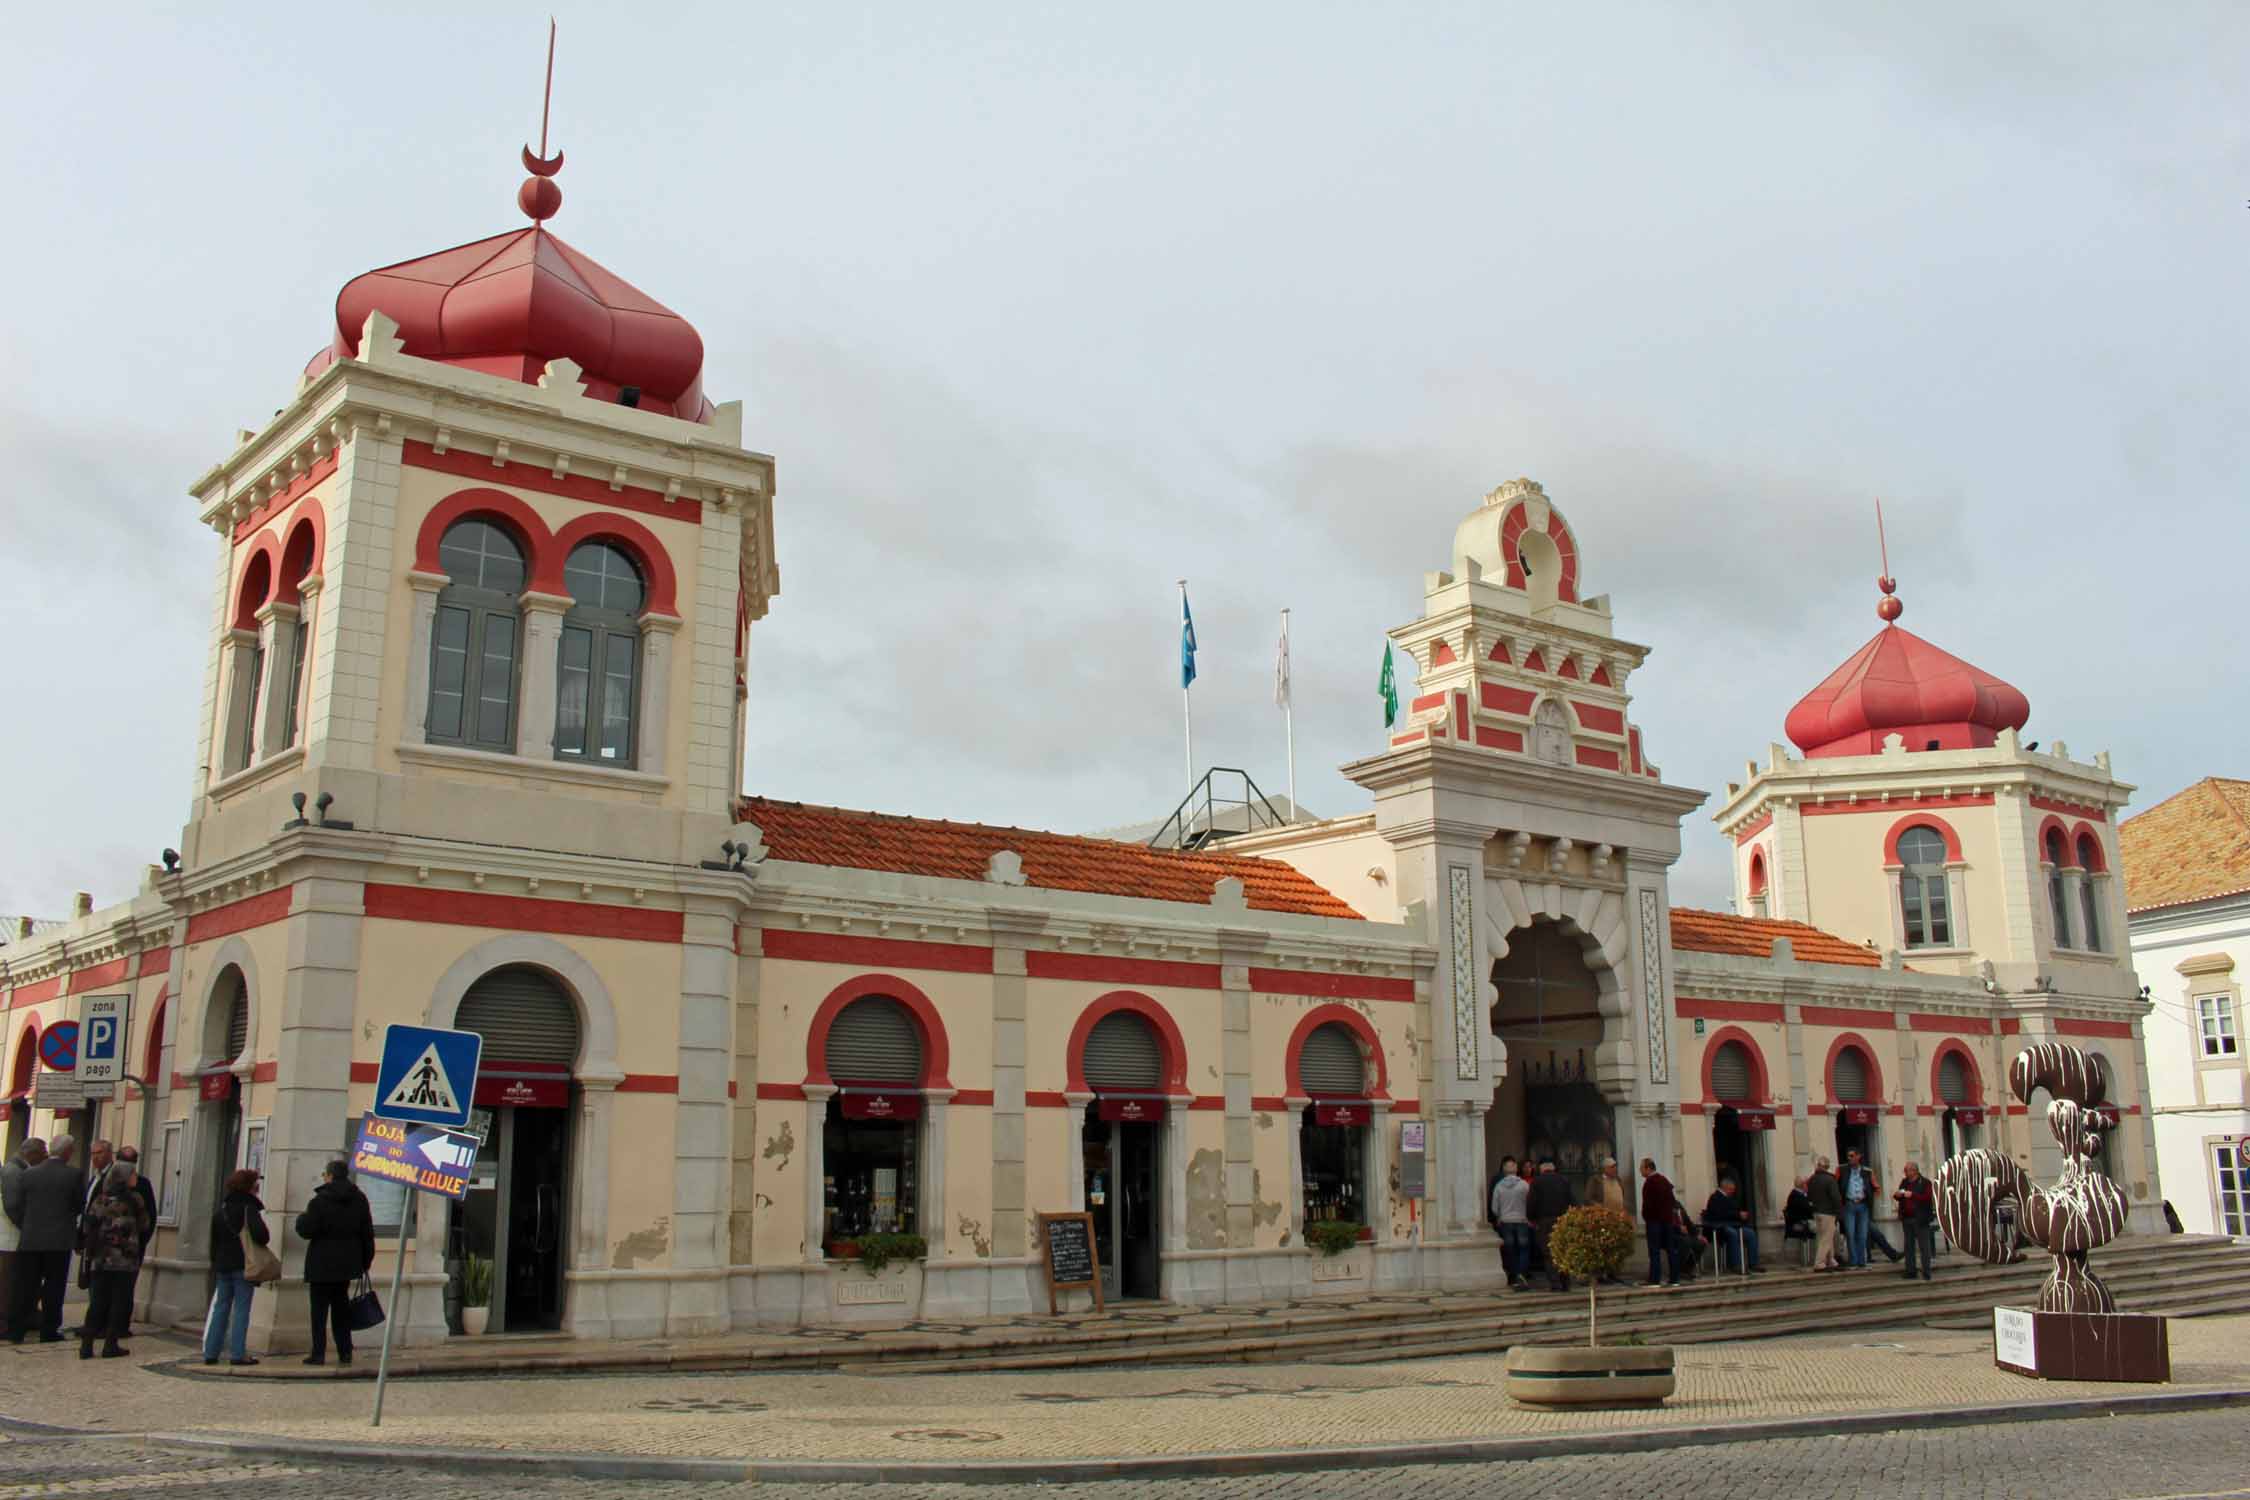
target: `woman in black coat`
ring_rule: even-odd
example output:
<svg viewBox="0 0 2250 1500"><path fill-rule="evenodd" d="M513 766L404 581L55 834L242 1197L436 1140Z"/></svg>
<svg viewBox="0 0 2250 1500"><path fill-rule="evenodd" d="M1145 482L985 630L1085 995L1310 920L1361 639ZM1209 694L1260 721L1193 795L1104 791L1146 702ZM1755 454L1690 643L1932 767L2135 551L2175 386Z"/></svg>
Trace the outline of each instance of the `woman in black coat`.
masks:
<svg viewBox="0 0 2250 1500"><path fill-rule="evenodd" d="M312 1349L304 1364L315 1366L324 1364L328 1331L332 1324L339 1365L352 1364L353 1348L349 1318L352 1283L366 1274L374 1259L376 1241L368 1198L349 1179L349 1165L343 1158L330 1161L308 1207L296 1220L296 1233L307 1245L303 1272L310 1300Z"/></svg>

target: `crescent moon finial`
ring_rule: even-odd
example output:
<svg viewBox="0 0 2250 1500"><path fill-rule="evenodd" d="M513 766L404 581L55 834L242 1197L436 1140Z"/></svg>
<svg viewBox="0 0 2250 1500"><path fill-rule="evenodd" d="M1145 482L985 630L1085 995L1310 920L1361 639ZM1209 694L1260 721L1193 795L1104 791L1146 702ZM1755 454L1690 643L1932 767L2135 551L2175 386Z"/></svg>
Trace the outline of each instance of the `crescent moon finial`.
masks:
<svg viewBox="0 0 2250 1500"><path fill-rule="evenodd" d="M551 101L556 25L551 16L542 111L540 145L536 154L527 143L521 153L522 163L531 176L518 191L519 206L536 223L552 217L559 209L561 198L559 187L551 180L562 168L566 156L558 149L551 158L546 155Z"/></svg>

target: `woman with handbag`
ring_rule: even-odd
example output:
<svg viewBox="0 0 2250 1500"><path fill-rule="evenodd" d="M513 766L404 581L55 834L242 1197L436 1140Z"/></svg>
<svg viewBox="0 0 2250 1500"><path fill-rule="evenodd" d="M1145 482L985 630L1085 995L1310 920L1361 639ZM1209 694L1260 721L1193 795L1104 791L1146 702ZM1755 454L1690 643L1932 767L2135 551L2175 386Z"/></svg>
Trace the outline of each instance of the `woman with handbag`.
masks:
<svg viewBox="0 0 2250 1500"><path fill-rule="evenodd" d="M279 1277L280 1264L270 1248L271 1238L256 1191L262 1174L244 1167L226 1177L224 1197L211 1220L210 1256L217 1283L204 1335L203 1364L216 1365L223 1341L232 1366L255 1366L259 1361L247 1354L246 1338L255 1285Z"/></svg>
<svg viewBox="0 0 2250 1500"><path fill-rule="evenodd" d="M311 1367L324 1364L329 1327L332 1323L339 1366L353 1363L351 1284L367 1274L375 1255L375 1238L370 1205L363 1192L350 1181L348 1161L331 1159L307 1209L296 1219L296 1233L307 1245L303 1272L310 1298L312 1352L303 1362Z"/></svg>
<svg viewBox="0 0 2250 1500"><path fill-rule="evenodd" d="M103 1338L102 1358L123 1357L129 1352L119 1343L128 1328L132 1305L132 1289L139 1270L149 1214L138 1188L136 1163L119 1160L101 1175L83 1214L80 1255L91 1298L81 1329L80 1359L93 1359L96 1336Z"/></svg>

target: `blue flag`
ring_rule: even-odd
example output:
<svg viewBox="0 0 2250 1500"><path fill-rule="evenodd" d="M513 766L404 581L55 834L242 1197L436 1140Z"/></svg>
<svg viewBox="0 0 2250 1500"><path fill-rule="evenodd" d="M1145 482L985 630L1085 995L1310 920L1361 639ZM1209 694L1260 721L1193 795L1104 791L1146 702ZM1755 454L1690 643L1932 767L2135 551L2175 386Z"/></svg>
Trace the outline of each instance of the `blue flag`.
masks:
<svg viewBox="0 0 2250 1500"><path fill-rule="evenodd" d="M1197 648L1196 636L1186 592L1183 586L1182 593L1183 621L1181 639L1181 683L1184 690L1190 686L1196 677L1195 653Z"/></svg>

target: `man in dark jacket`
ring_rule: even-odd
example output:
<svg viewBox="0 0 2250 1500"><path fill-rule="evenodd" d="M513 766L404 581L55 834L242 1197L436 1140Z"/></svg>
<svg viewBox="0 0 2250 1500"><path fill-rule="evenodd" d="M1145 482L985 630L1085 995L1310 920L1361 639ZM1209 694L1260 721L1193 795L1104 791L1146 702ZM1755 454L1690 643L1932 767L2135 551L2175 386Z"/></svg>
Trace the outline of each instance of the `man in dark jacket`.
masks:
<svg viewBox="0 0 2250 1500"><path fill-rule="evenodd" d="M1570 1279L1555 1267L1549 1252L1551 1235L1555 1224L1576 1203L1568 1181L1558 1173L1556 1161L1552 1157L1541 1160L1539 1172L1531 1184L1528 1209L1542 1258L1546 1263L1550 1289L1565 1292L1570 1291Z"/></svg>
<svg viewBox="0 0 2250 1500"><path fill-rule="evenodd" d="M14 1200L5 1207L21 1228L10 1341L20 1344L36 1324L41 1342L62 1342L63 1307L71 1253L77 1242L84 1193L81 1175L72 1162L76 1144L68 1135L55 1138L46 1161L21 1173L14 1182Z"/></svg>
<svg viewBox="0 0 2250 1500"><path fill-rule="evenodd" d="M1646 1235L1649 1260L1648 1284L1679 1285L1679 1248L1673 1227L1679 1208L1673 1186L1657 1169L1653 1159L1644 1157L1640 1164L1641 1186L1641 1216Z"/></svg>
<svg viewBox="0 0 2250 1500"><path fill-rule="evenodd" d="M328 1331L332 1324L339 1365L350 1366L354 1353L349 1319L352 1283L367 1272L375 1256L375 1238L370 1205L363 1192L350 1181L348 1161L340 1158L327 1163L324 1179L314 1192L310 1206L296 1219L296 1234L307 1243L303 1272L310 1300L312 1349L304 1364L316 1366L324 1364Z"/></svg>
<svg viewBox="0 0 2250 1500"><path fill-rule="evenodd" d="M1917 1162L1905 1162L1903 1182L1894 1194L1906 1243L1904 1277L1914 1278L1918 1259L1922 1280L1932 1279L1932 1264L1934 1259L1936 1209L1933 1183L1920 1174Z"/></svg>
<svg viewBox="0 0 2250 1500"><path fill-rule="evenodd" d="M1842 1190L1827 1157L1819 1157L1807 1182L1806 1192L1813 1212L1815 1231L1814 1270L1826 1272L1841 1269L1838 1258L1838 1230L1843 1208Z"/></svg>
<svg viewBox="0 0 2250 1500"><path fill-rule="evenodd" d="M1735 1268L1762 1274L1763 1268L1758 1263L1758 1237L1752 1214L1737 1194L1737 1184L1732 1178L1722 1179L1717 1189L1709 1196L1703 1211L1703 1224L1718 1248L1720 1269L1726 1268L1728 1248L1732 1249Z"/></svg>

